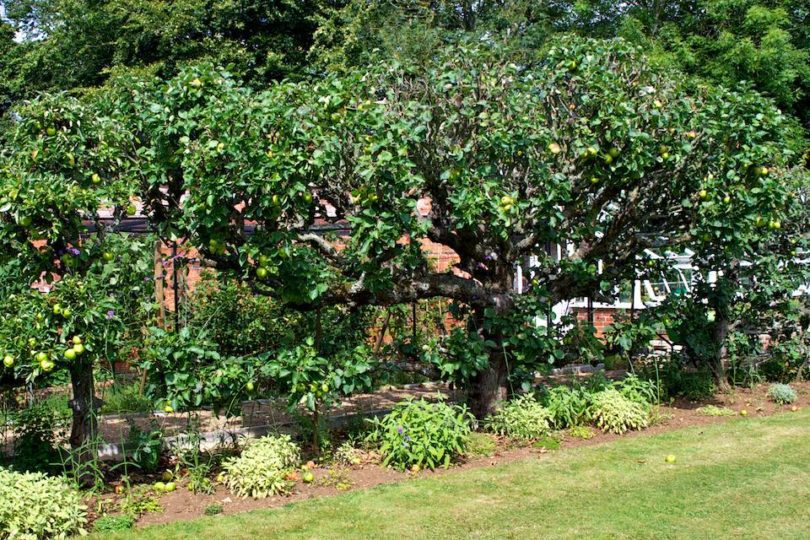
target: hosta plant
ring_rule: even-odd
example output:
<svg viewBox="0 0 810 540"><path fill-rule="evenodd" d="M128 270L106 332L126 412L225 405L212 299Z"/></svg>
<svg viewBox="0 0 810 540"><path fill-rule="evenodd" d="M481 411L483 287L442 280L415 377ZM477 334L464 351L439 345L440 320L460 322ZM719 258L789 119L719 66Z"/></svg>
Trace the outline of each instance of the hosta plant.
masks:
<svg viewBox="0 0 810 540"><path fill-rule="evenodd" d="M770 386L768 392L768 397L773 401L781 405L793 403L797 400L797 393L789 384L775 383Z"/></svg>
<svg viewBox="0 0 810 540"><path fill-rule="evenodd" d="M589 411L590 417L596 426L603 431L620 434L630 430L638 430L648 426L648 412L645 407L627 398L615 389L611 388L593 394Z"/></svg>
<svg viewBox="0 0 810 540"><path fill-rule="evenodd" d="M49 477L41 473L20 473L0 468L0 538L31 540L43 538L66 538L85 533L86 510L79 492L68 485L66 481L60 478Z"/></svg>
<svg viewBox="0 0 810 540"><path fill-rule="evenodd" d="M527 440L537 439L548 434L550 430L551 413L534 398L526 394L502 405L499 410L486 419L486 427L491 431L500 435L518 439Z"/></svg>
<svg viewBox="0 0 810 540"><path fill-rule="evenodd" d="M299 448L292 441L288 435L262 437L249 443L240 456L226 460L223 464L223 469L225 473L225 483L229 489L237 495L243 497L263 498L273 495L280 495L289 494L293 482L287 479L291 470L298 466L300 462L300 455Z"/></svg>
<svg viewBox="0 0 810 540"><path fill-rule="evenodd" d="M464 453L469 440L473 418L465 406L451 405L441 402L430 402L423 399L417 400L410 399L397 404L391 412L380 419L372 419L374 428L366 440L377 446L384 459L383 464L402 469L414 466L433 469L438 466L449 466L456 458Z"/></svg>

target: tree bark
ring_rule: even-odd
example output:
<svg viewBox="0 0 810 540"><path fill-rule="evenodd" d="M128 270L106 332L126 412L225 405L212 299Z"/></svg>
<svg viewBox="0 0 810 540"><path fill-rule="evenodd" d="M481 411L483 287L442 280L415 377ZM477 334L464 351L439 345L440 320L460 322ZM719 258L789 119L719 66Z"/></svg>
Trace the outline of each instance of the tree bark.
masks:
<svg viewBox="0 0 810 540"><path fill-rule="evenodd" d="M713 339L715 346L715 350L709 366L711 372L715 383L719 392L727 392L731 390L727 374L727 349L725 343L729 331L730 323L726 315L717 309L715 323L713 333Z"/></svg>
<svg viewBox="0 0 810 540"><path fill-rule="evenodd" d="M508 373L506 360L502 351L493 351L491 355L488 368L477 374L471 382L469 389L469 402L471 411L477 418L482 419L495 411L498 403L508 398Z"/></svg>
<svg viewBox="0 0 810 540"><path fill-rule="evenodd" d="M84 465L95 459L95 449L91 443L97 432L97 409L101 402L95 395L93 368L92 363L85 360L77 361L70 366L70 371L73 394L73 398L70 403L73 414L71 432L69 441L74 454L74 464L78 467L80 483L92 483L93 479L92 472Z"/></svg>

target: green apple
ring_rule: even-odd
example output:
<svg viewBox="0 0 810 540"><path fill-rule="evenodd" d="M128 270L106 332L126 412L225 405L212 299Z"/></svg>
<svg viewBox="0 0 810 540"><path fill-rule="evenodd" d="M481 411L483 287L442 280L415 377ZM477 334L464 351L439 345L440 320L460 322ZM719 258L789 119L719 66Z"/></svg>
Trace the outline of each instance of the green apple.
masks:
<svg viewBox="0 0 810 540"><path fill-rule="evenodd" d="M671 155L667 152L664 152L660 154L660 156L662 159L663 160L668 160L670 156Z"/></svg>
<svg viewBox="0 0 810 540"><path fill-rule="evenodd" d="M665 459L666 463L670 463L671 464L676 462L676 456L672 454L670 454L665 457Z"/></svg>
<svg viewBox="0 0 810 540"><path fill-rule="evenodd" d="M616 147L614 146L609 149L608 154L609 155L613 158L617 158L620 154L620 150Z"/></svg>
<svg viewBox="0 0 810 540"><path fill-rule="evenodd" d="M302 474L302 479L304 483L310 483L314 482L315 478L313 473L311 471L307 471Z"/></svg>
<svg viewBox="0 0 810 540"><path fill-rule="evenodd" d="M597 184L601 181L600 180L598 177L594 176L595 177L591 177L590 182L593 184Z"/></svg>
<svg viewBox="0 0 810 540"><path fill-rule="evenodd" d="M132 217L130 216L134 216L137 212L137 208L135 205L131 204L127 206L126 211L126 215Z"/></svg>
<svg viewBox="0 0 810 540"><path fill-rule="evenodd" d="M259 266L265 267L269 265L270 263L270 259L271 258L266 255L259 255L258 260Z"/></svg>
<svg viewBox="0 0 810 540"><path fill-rule="evenodd" d="M165 491L166 487L165 483L161 481L157 482L156 481L153 485L154 490L157 491Z"/></svg>
<svg viewBox="0 0 810 540"><path fill-rule="evenodd" d="M64 358L69 361L72 361L76 359L77 355L75 351L71 348L72 349L67 349L64 353Z"/></svg>
<svg viewBox="0 0 810 540"><path fill-rule="evenodd" d="M724 195L723 201L725 204L729 204L731 201L731 200L730 196L726 195L725 197Z"/></svg>
<svg viewBox="0 0 810 540"><path fill-rule="evenodd" d="M781 228L781 222L778 220L771 220L768 225L770 229L775 230L777 230Z"/></svg>
<svg viewBox="0 0 810 540"><path fill-rule="evenodd" d="M252 392L254 390L255 386L253 382L252 381L248 381L245 387L248 392Z"/></svg>
<svg viewBox="0 0 810 540"><path fill-rule="evenodd" d="M104 261L109 262L110 262L114 260L114 254L110 252L104 252L102 255Z"/></svg>
<svg viewBox="0 0 810 540"><path fill-rule="evenodd" d="M173 474L171 471L167 470L162 473L161 478L164 482L168 482L172 480L173 478Z"/></svg>
<svg viewBox="0 0 810 540"><path fill-rule="evenodd" d="M278 206L280 203L280 198L277 194L273 194L271 198L272 203L274 206Z"/></svg>
<svg viewBox="0 0 810 540"><path fill-rule="evenodd" d="M79 343L80 344L75 344L72 349L77 356L82 354L85 352L85 348L83 344Z"/></svg>
<svg viewBox="0 0 810 540"><path fill-rule="evenodd" d="M52 371L55 366L54 362L51 361L46 359L45 361L40 362L40 367L45 373Z"/></svg>
<svg viewBox="0 0 810 540"><path fill-rule="evenodd" d="M57 131L56 128L51 126L52 127L48 127L46 131L48 136L53 136L55 135Z"/></svg>
<svg viewBox="0 0 810 540"><path fill-rule="evenodd" d="M9 368L13 367L15 361L13 356L9 355L5 355L3 359L3 363L5 367Z"/></svg>
<svg viewBox="0 0 810 540"><path fill-rule="evenodd" d="M706 200L708 197L708 193L706 189L701 189L698 193L699 198L702 200Z"/></svg>
<svg viewBox="0 0 810 540"><path fill-rule="evenodd" d="M99 174L95 173L93 173L91 177L91 181L93 184L97 184L101 183L101 178Z"/></svg>
<svg viewBox="0 0 810 540"><path fill-rule="evenodd" d="M562 149L561 148L559 144L555 142L551 142L553 143L549 143L548 147L547 147L550 152L555 155L560 153Z"/></svg>
<svg viewBox="0 0 810 540"><path fill-rule="evenodd" d="M171 404L170 403L166 403L164 406L163 410L165 413L170 414L174 412L174 410Z"/></svg>
<svg viewBox="0 0 810 540"><path fill-rule="evenodd" d="M71 340L74 345L78 345L83 343L82 339L79 335L75 335Z"/></svg>
<svg viewBox="0 0 810 540"><path fill-rule="evenodd" d="M268 275L268 271L267 269L263 267L259 267L258 269L257 267L256 273L257 277L261 279L265 279Z"/></svg>
<svg viewBox="0 0 810 540"><path fill-rule="evenodd" d="M603 157L603 160L605 164L610 165L613 161L613 157L609 154L605 154Z"/></svg>
<svg viewBox="0 0 810 540"><path fill-rule="evenodd" d="M168 492L172 492L176 490L176 486L175 482L170 482L172 481L165 483L165 491Z"/></svg>
<svg viewBox="0 0 810 540"><path fill-rule="evenodd" d="M44 352L40 352L36 354L36 361L40 363L44 362L48 360L48 355Z"/></svg>
<svg viewBox="0 0 810 540"><path fill-rule="evenodd" d="M35 347L37 343L36 339L34 338L29 338L28 341L28 347L31 348Z"/></svg>
<svg viewBox="0 0 810 540"><path fill-rule="evenodd" d="M586 150L586 154L587 153L589 157L594 157L598 154L598 150L597 147L593 146L589 146Z"/></svg>
<svg viewBox="0 0 810 540"><path fill-rule="evenodd" d="M72 313L72 311L70 308L66 307L62 309L62 316L65 318L69 318Z"/></svg>

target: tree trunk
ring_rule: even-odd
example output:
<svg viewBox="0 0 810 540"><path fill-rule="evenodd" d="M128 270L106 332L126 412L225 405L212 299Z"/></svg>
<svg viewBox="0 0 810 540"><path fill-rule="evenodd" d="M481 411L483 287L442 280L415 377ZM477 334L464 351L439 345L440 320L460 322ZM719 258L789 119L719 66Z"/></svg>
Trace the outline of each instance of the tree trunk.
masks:
<svg viewBox="0 0 810 540"><path fill-rule="evenodd" d="M482 419L496 410L497 403L508 398L508 373L506 360L502 349L491 352L488 368L477 374L471 382L469 390L469 400L471 411L477 418Z"/></svg>
<svg viewBox="0 0 810 540"><path fill-rule="evenodd" d="M731 390L727 374L727 349L725 344L729 329L730 323L726 315L717 309L713 335L713 339L715 347L714 355L710 362L709 368L712 373L718 391L726 393Z"/></svg>
<svg viewBox="0 0 810 540"><path fill-rule="evenodd" d="M85 360L81 360L71 364L70 371L73 394L73 398L70 404L73 416L69 442L74 453L74 463L79 473L79 480L83 483L91 483L94 479L91 470L85 465L95 459L95 449L91 443L97 432L97 409L101 402L95 396L93 369L92 363Z"/></svg>

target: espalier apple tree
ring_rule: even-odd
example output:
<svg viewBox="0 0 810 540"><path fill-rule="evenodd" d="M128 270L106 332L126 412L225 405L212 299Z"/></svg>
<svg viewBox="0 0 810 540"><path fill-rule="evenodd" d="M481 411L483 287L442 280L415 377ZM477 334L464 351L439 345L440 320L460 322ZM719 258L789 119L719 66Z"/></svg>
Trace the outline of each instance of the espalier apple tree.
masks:
<svg viewBox="0 0 810 540"><path fill-rule="evenodd" d="M216 70L201 68L138 94L144 129L151 159L167 163L161 180L169 189L151 189L145 194L149 207L176 210L172 225L191 235L207 258L251 281L256 291L277 297L292 307L308 310L330 305L391 305L442 296L466 307L489 352L489 362L470 377L469 392L477 415L485 414L506 396L511 359L547 362L546 356L524 354L521 334L534 344L532 318L560 300L611 292L622 280L634 278L645 248L679 250L709 235L734 241L734 230L751 228L757 214L777 217L784 194L779 179L784 161L781 114L769 102L751 93L701 88L690 92L671 77L649 67L642 54L622 42L561 38L531 60L518 63L487 45L440 50L428 67L381 63L347 75L329 76L312 83L282 83L258 93L244 89ZM461 259L450 271L435 271L420 243L426 239L452 249ZM513 290L517 266L532 254L538 256L530 292L521 299ZM702 200L717 191L745 200L707 220ZM344 238L311 232L316 219L340 224L350 231ZM545 246L562 244L562 261L546 253ZM430 201L426 213L418 210L418 201ZM245 224L256 224L253 234L245 235ZM756 174L757 167L768 167L768 176ZM154 160L138 168L155 168Z"/></svg>
<svg viewBox="0 0 810 540"><path fill-rule="evenodd" d="M101 209L108 208L120 217L127 207L131 190L120 174L130 140L118 124L77 100L63 96L51 96L28 103L16 111L14 130L0 160L0 264L15 271L2 273L5 290L14 290L15 296L6 299L6 312L0 326L0 349L4 358L4 369L18 380L37 381L63 369L69 373L73 390L71 444L75 449L86 449L86 443L95 431L95 401L92 366L101 359L114 360L114 347L127 331L126 322L139 307L140 296L150 285L143 280L151 274L151 266L140 255L151 252L145 243L131 243L116 235L106 234L98 219ZM52 289L47 295L31 287L38 281L49 283Z"/></svg>

